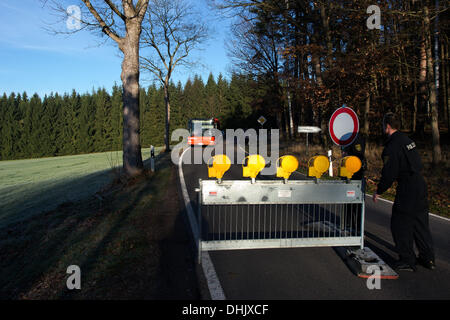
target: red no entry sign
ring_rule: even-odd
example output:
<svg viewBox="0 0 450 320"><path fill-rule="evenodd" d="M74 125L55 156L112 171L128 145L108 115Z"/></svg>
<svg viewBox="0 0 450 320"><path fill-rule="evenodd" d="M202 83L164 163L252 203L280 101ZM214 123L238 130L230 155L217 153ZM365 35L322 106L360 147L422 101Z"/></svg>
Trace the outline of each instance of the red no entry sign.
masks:
<svg viewBox="0 0 450 320"><path fill-rule="evenodd" d="M349 145L353 142L357 135L359 130L359 121L357 115L351 108L343 107L336 110L333 114L330 119L329 126L329 133L331 138L334 143L340 146L345 146Z"/></svg>

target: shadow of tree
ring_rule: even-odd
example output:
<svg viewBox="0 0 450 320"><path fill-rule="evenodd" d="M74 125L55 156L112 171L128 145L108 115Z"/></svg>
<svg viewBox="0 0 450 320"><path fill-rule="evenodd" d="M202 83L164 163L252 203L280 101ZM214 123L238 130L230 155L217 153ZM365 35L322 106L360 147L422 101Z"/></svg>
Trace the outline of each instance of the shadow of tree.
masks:
<svg viewBox="0 0 450 320"><path fill-rule="evenodd" d="M171 213L173 224L164 227L164 218L160 227L168 229L158 236L159 231L149 221L156 212L160 212L164 205L161 201L178 197L173 177L169 179L163 179L163 175L174 174L169 159L157 159L156 174L148 173L143 177L131 181L119 191L107 197L101 202L93 196L80 202L60 205L56 210L30 216L21 221L0 229L0 264L2 271L0 278L0 299L52 299L56 298L69 299L97 298L102 299L170 299L174 297L182 299L193 299L197 297L195 273L190 272L184 282L182 275L186 265L193 261L192 253L184 254L184 260L180 262L173 277L167 275L178 255L171 252L172 247L177 252L186 252L186 238L181 231L185 228L180 217L182 211L178 210ZM66 268L73 264L79 265L82 273L82 290L69 291L66 287ZM167 187L175 188L175 194L166 194ZM163 289L174 284L180 284L177 289ZM183 292L178 289L182 283L186 288Z"/></svg>

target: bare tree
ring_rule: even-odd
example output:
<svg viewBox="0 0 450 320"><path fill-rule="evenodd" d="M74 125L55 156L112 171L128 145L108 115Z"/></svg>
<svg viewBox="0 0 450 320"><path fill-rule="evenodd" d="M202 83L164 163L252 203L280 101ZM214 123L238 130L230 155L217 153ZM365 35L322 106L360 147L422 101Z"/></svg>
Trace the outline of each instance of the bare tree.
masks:
<svg viewBox="0 0 450 320"><path fill-rule="evenodd" d="M267 23L263 26L263 30L259 29L254 22L254 15L242 11L236 14L236 20L231 29L231 37L226 43L227 53L234 66L233 72L248 74L254 77L259 76L260 81L264 79L271 88L272 97L277 101L277 105L271 112L275 115L278 127L282 128L283 109L281 108L281 104L283 92L280 77L282 70L282 47L280 30L272 17L267 17ZM286 132L283 129L282 134Z"/></svg>
<svg viewBox="0 0 450 320"><path fill-rule="evenodd" d="M442 159L440 143L440 137L438 117L437 92L435 80L435 71L433 67L432 54L432 39L430 31L430 23L429 10L427 5L424 6L424 22L426 42L426 61L429 83L429 101L431 109L431 122L432 144L433 149L432 156L433 165L437 165Z"/></svg>
<svg viewBox="0 0 450 320"><path fill-rule="evenodd" d="M175 68L180 65L190 66L194 63L187 59L192 50L207 39L208 31L200 16L190 4L184 0L150 0L149 8L147 12L141 41L143 50L141 57L141 68L146 71L152 73L162 84L164 89L165 107L165 133L164 137L166 153L170 150L169 140L170 118L170 101L169 88L170 80Z"/></svg>
<svg viewBox="0 0 450 320"><path fill-rule="evenodd" d="M139 81L140 70L139 60L140 39L144 17L150 0L124 0L120 1L108 0L80 0L80 14L74 18L81 27L72 29L66 32L56 31L58 33L73 33L82 30L86 30L105 35L115 43L123 55L121 78L123 87L123 170L129 176L139 175L143 169L140 139ZM54 9L63 20L74 19L70 12L58 1L44 1L44 3Z"/></svg>
<svg viewBox="0 0 450 320"><path fill-rule="evenodd" d="M278 80L278 75L281 71L281 53L280 55L281 47L277 33L272 25L268 25L265 34L256 32L252 23L247 18L242 18L239 22L233 25L231 32L234 37L225 44L228 51L228 55L232 60L238 72L245 72L252 75L261 74L266 74Z"/></svg>

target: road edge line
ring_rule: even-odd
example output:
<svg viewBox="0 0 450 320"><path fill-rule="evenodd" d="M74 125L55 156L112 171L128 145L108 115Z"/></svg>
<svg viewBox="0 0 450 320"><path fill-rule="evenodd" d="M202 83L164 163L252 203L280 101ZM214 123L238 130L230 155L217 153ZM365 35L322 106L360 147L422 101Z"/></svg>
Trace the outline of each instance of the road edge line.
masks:
<svg viewBox="0 0 450 320"><path fill-rule="evenodd" d="M208 251L204 251L206 252L202 252L201 267L202 265L203 272L206 279L210 295L212 300L226 300L226 298L213 264ZM182 194L186 209L191 229L194 235L198 234L198 226L195 221L195 217L190 201L189 195L186 186L184 176L182 169L182 160L185 152L191 148L189 147L183 151L180 157L178 165L178 170L180 181L180 185L182 192ZM196 248L199 244L194 240Z"/></svg>
<svg viewBox="0 0 450 320"><path fill-rule="evenodd" d="M450 222L450 219L448 218L437 215L430 212L429 211L429 215L434 217L437 218L442 219L446 221ZM391 204L395 203L394 202L390 200L389 200L379 197L378 200L379 200L390 203ZM372 197L373 195L374 194L370 194L366 193L367 198L368 197Z"/></svg>

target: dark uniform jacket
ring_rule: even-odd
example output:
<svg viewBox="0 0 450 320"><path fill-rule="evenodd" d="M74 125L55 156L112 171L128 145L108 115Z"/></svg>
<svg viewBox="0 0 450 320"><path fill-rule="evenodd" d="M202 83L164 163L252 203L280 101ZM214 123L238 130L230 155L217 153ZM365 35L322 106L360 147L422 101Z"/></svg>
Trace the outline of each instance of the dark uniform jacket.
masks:
<svg viewBox="0 0 450 320"><path fill-rule="evenodd" d="M421 173L423 166L415 144L407 135L399 131L395 131L387 140L382 155L382 159L384 164L381 175L381 179L377 188L377 194L382 194L392 185L394 181L398 182L394 204L394 210L400 211L404 213L411 213L419 211L428 210L427 193L427 189L425 181Z"/></svg>

